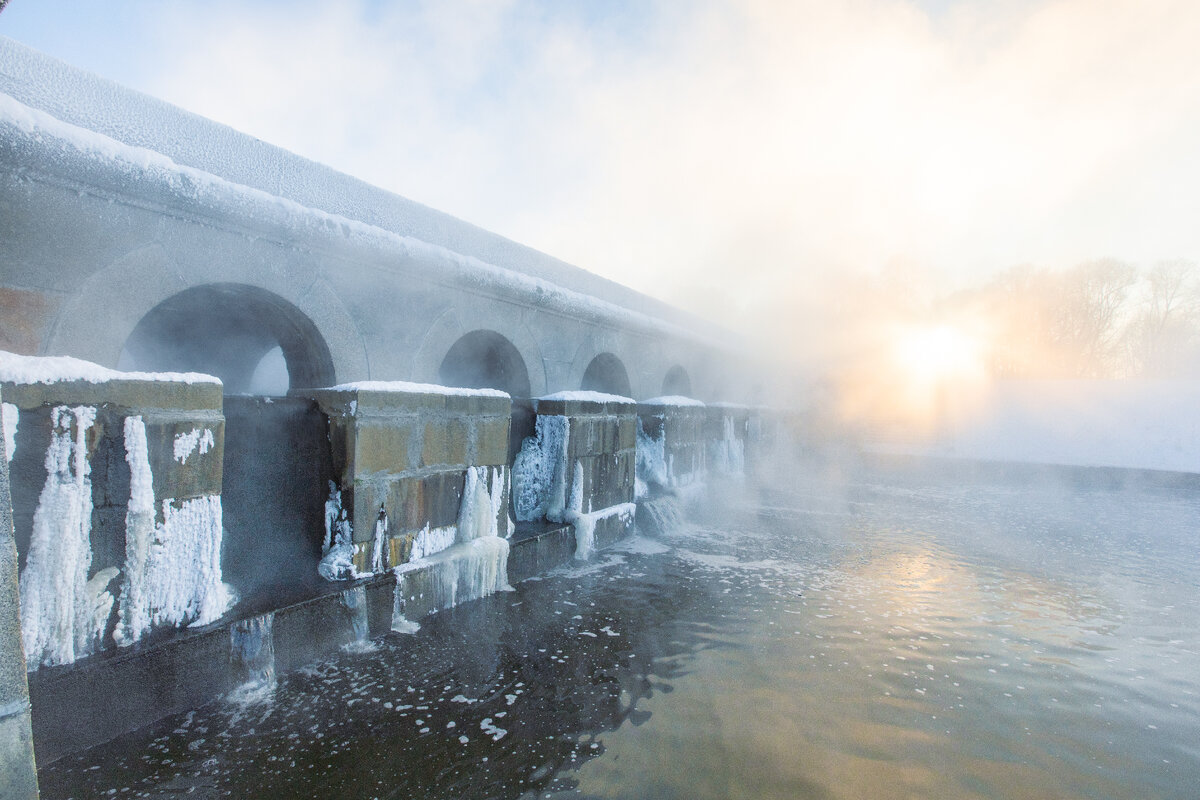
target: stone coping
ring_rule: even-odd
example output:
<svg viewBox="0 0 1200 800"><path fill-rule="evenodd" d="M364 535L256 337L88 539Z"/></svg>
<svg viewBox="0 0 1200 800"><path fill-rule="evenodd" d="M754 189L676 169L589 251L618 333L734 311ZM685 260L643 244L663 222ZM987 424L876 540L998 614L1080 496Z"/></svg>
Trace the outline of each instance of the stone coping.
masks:
<svg viewBox="0 0 1200 800"><path fill-rule="evenodd" d="M636 414L636 402L626 399L617 399L615 395L611 400L601 401L594 399L569 399L541 398L534 400L534 407L537 415L557 415L574 417L581 416L598 416L631 415Z"/></svg>
<svg viewBox="0 0 1200 800"><path fill-rule="evenodd" d="M19 384L0 381L4 402L13 404L24 410L32 410L43 406L80 405L100 406L108 405L137 409L161 409L185 411L202 410L218 412L222 410L222 385L218 383L192 383L158 380L118 379L99 382L75 380L46 383L29 383Z"/></svg>
<svg viewBox="0 0 1200 800"><path fill-rule="evenodd" d="M400 384L395 386L409 386L418 390L364 388L355 386L299 389L290 389L288 396L314 399L324 412L332 416L354 417L364 415L406 415L439 411L464 414L493 415L510 415L512 402L508 395L501 393L475 393L457 392L452 388L418 384Z"/></svg>

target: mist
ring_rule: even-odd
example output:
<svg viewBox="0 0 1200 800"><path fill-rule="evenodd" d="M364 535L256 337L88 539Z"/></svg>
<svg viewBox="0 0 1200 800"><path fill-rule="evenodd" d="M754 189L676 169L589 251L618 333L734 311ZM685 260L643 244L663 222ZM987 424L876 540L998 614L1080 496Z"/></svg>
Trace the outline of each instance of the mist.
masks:
<svg viewBox="0 0 1200 800"><path fill-rule="evenodd" d="M703 315L802 359L821 349L822 313L840 277L899 268L919 270L950 289L1020 263L1062 267L1103 256L1140 263L1196 256L1199 233L1186 220L1200 172L1193 145L1200 130L1200 59L1192 45L1200 28L1200 9L1185 2L1007 2L986 4L876 0L852 4L731 2L550 6L526 2L462 2L408 4L125 4L109 14L118 23L72 34L93 43L73 47L94 61L78 64ZM0 30L53 53L54 34L37 33L35 14L102 23L78 4L15 2L5 11ZM136 38L142 53L101 56L92 49L101 36Z"/></svg>

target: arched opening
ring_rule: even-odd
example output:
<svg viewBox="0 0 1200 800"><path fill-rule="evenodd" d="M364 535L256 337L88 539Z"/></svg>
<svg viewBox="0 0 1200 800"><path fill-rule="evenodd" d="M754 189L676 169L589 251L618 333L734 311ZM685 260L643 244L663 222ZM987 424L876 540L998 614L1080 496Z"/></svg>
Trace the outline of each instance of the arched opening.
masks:
<svg viewBox="0 0 1200 800"><path fill-rule="evenodd" d="M140 321L125 344L119 368L143 371L191 371L215 375L223 381L225 394L286 394L290 387L323 387L334 383L334 369L328 348L315 326L298 308L275 294L256 287L239 284L211 284L181 291L151 309Z"/></svg>
<svg viewBox="0 0 1200 800"><path fill-rule="evenodd" d="M677 396L692 397L692 387L689 375L682 366L677 364L671 367L665 375L662 386L662 396Z"/></svg>
<svg viewBox="0 0 1200 800"><path fill-rule="evenodd" d="M516 347L507 338L491 330L476 330L459 338L446 354L439 369L439 382L446 386L465 388L489 388L502 390L515 398L529 398L531 390L529 375L524 361Z"/></svg>
<svg viewBox="0 0 1200 800"><path fill-rule="evenodd" d="M631 397L631 386L626 369L620 359L611 353L601 353L592 359L584 373L580 388L585 391L593 391L626 397Z"/></svg>
<svg viewBox="0 0 1200 800"><path fill-rule="evenodd" d="M290 388L316 388L335 384L335 372L329 349L313 322L297 307L267 290L240 284L211 284L185 290L163 301L144 316L126 342L119 368L146 371L192 371L216 375L224 383L224 420L222 502L222 570L224 579L234 587L244 607L253 608L305 596L315 588L324 527L325 488L333 475L326 419L311 399L285 396Z"/></svg>

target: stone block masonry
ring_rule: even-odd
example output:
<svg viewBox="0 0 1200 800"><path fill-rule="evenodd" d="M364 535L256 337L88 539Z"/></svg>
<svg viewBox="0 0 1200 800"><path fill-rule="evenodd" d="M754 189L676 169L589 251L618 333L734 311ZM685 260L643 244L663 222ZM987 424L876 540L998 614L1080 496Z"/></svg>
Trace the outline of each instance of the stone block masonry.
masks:
<svg viewBox="0 0 1200 800"><path fill-rule="evenodd" d="M575 528L576 558L586 559L595 547L610 543L630 533L633 525L636 458L636 403L631 399L588 392L564 392L536 400L537 423L535 436L527 438L513 468L516 514L518 521L570 522Z"/></svg>
<svg viewBox="0 0 1200 800"><path fill-rule="evenodd" d="M486 484L498 490L496 527L503 535L508 529L508 485L507 462L511 401L506 394L492 390L463 390L422 384L369 382L322 389L293 390L292 394L314 398L328 419L331 453L340 505L350 523L354 573L364 574L402 565L415 558L425 557L454 543L469 468L486 468ZM376 538L382 538L381 552L377 553Z"/></svg>
<svg viewBox="0 0 1200 800"><path fill-rule="evenodd" d="M666 483L662 488L676 489L703 482L708 470L709 428L710 413L703 403L686 398L666 397L640 402L637 408L637 416L644 434L642 446L651 445L661 450L660 474L651 476L655 483ZM657 455L649 460L658 461Z"/></svg>
<svg viewBox="0 0 1200 800"><path fill-rule="evenodd" d="M29 670L71 663L90 653L136 642L154 630L216 621L233 601L221 577L222 518L220 501L224 428L219 381L200 375L119 373L73 359L24 357L0 353L0 385L4 394L3 417L11 442L6 454L12 477L15 544L18 552L24 649Z"/></svg>

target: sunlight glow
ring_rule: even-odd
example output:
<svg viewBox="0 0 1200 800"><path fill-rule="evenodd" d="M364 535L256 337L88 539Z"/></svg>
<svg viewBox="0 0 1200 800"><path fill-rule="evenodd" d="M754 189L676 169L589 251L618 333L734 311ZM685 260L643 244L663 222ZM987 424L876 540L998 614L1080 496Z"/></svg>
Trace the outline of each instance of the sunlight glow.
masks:
<svg viewBox="0 0 1200 800"><path fill-rule="evenodd" d="M951 325L941 324L935 326L916 329L901 336L897 342L895 355L897 363L912 382L924 385L936 384L954 380L971 379L983 374L982 346L979 340Z"/></svg>

